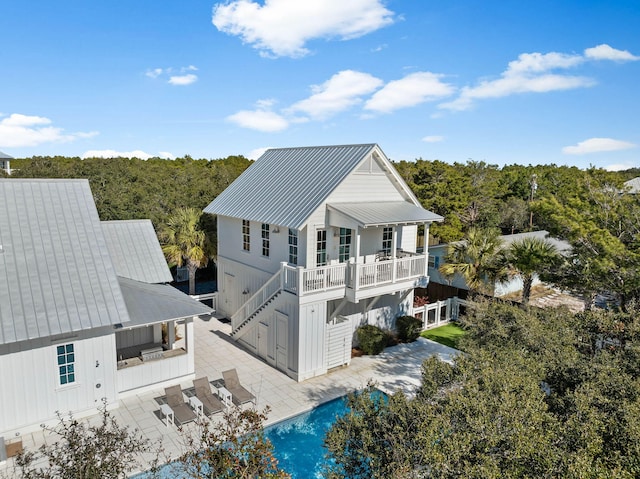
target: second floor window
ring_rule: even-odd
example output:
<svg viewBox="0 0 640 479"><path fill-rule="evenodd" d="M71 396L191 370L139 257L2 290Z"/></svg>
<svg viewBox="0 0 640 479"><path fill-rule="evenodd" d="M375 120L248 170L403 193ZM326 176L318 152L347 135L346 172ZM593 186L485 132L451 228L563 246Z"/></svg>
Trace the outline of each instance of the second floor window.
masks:
<svg viewBox="0 0 640 479"><path fill-rule="evenodd" d="M317 233L316 256L316 266L325 266L327 263L327 253L326 249L327 243L327 239L326 230L318 230Z"/></svg>
<svg viewBox="0 0 640 479"><path fill-rule="evenodd" d="M249 220L242 220L242 236L243 250L246 251L250 251L250 224Z"/></svg>
<svg viewBox="0 0 640 479"><path fill-rule="evenodd" d="M340 228L339 245L339 262L345 262L349 260L350 254L351 239L352 237L351 233L351 229L344 228Z"/></svg>
<svg viewBox="0 0 640 479"><path fill-rule="evenodd" d="M383 230L382 249L385 253L390 254L392 249L393 228L389 227L385 227Z"/></svg>
<svg viewBox="0 0 640 479"><path fill-rule="evenodd" d="M262 255L266 257L269 257L270 244L270 235L269 224L262 224L262 228L261 232L262 238Z"/></svg>
<svg viewBox="0 0 640 479"><path fill-rule="evenodd" d="M298 264L298 231L293 229L288 229L288 238L289 256L288 260L289 264L296 265Z"/></svg>

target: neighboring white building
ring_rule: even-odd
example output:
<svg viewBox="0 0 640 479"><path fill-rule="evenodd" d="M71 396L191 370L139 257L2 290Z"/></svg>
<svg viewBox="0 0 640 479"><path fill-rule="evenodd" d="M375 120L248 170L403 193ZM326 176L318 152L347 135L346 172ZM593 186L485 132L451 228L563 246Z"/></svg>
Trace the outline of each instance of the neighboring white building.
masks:
<svg viewBox="0 0 640 479"><path fill-rule="evenodd" d="M358 145L273 149L267 151L203 211L217 215L218 231L218 311L231 319L233 337L270 364L299 381L326 373L328 369L350 363L353 333L360 324L370 323L385 328L394 328L396 316L411 313L414 287L427 284L427 252L417 254L418 226L423 226L426 239L432 221L442 221L442 217L424 209L377 144Z"/></svg>
<svg viewBox="0 0 640 479"><path fill-rule="evenodd" d="M123 394L194 376L192 316L211 312L208 308L168 285L172 279L150 220L100 222L87 180L0 179L0 280L0 437L13 438L56 419L56 411L80 416L95 413L104 399L111 408ZM179 319L182 340L176 341L174 326ZM162 329L168 331L163 341Z"/></svg>
<svg viewBox="0 0 640 479"><path fill-rule="evenodd" d="M443 285L462 290L468 291L469 288L464 279L461 275L457 274L452 278L447 278L439 272L438 268L445 263L450 244L431 245L429 252L429 273L431 288L434 289L435 285ZM499 236L504 247L508 247L512 243L527 238L537 238L544 239L553 245L561 255L569 251L571 247L569 243L565 241L550 237L547 231L542 230L538 231ZM494 295L498 297L523 290L523 280L517 276L505 282L498 282L495 284ZM533 285L541 284L536 274ZM434 299L445 299L439 297Z"/></svg>
<svg viewBox="0 0 640 479"><path fill-rule="evenodd" d="M10 161L14 158L0 151L0 169L5 171L6 173L10 175L11 173Z"/></svg>

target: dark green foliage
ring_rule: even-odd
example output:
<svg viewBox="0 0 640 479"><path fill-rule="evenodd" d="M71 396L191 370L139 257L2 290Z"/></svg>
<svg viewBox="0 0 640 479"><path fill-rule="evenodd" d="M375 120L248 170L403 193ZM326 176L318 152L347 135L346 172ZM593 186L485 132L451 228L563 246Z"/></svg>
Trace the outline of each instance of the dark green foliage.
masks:
<svg viewBox="0 0 640 479"><path fill-rule="evenodd" d="M269 440L264 437L263 424L267 417L268 408L261 412L253 409L244 409L233 407L224 412L224 422L220 424L206 420L199 422L193 435L187 436L186 451L173 463L176 477L235 479L252 479L256 478L273 479L285 479L291 476L278 468L278 463L273 454L273 447Z"/></svg>
<svg viewBox="0 0 640 479"><path fill-rule="evenodd" d="M420 335L422 328L422 320L414 317L404 315L406 316L401 316L396 319L396 327L398 338L401 342L412 342L416 340Z"/></svg>
<svg viewBox="0 0 640 479"><path fill-rule="evenodd" d="M373 325L365 325L358 328L356 332L358 343L363 352L368 355L377 355L383 351L388 342L388 336L386 332L379 328Z"/></svg>
<svg viewBox="0 0 640 479"><path fill-rule="evenodd" d="M51 434L47 442L36 451L24 451L16 458L16 468L12 477L27 479L112 479L125 478L142 465L142 455L150 450L148 441L137 431L132 431L118 424L103 405L101 412L101 421L95 425L90 425L86 422L71 418L67 419L58 414L59 423L53 428L45 427L45 431Z"/></svg>
<svg viewBox="0 0 640 479"><path fill-rule="evenodd" d="M150 218L156 228L167 222L167 218L179 208L191 207L201 210L221 192L250 165L251 161L241 156L235 156L214 160L195 160L187 156L173 160L154 158L143 160L136 158L95 158L37 157L17 160L11 164L17 169L12 176L17 177L48 178L88 178L101 220L116 220Z"/></svg>
<svg viewBox="0 0 640 479"><path fill-rule="evenodd" d="M477 303L470 306L464 319L466 334L463 339L465 354L458 356L453 366L432 358L424 362L422 384L414 399L394 395L385 403L376 403L363 394L351 400L352 411L329 432L325 441L336 462L329 477L399 478L404 477L455 478L632 478L640 476L640 310L631 303L628 312L588 311L576 316L564 310L531 310L498 303Z"/></svg>

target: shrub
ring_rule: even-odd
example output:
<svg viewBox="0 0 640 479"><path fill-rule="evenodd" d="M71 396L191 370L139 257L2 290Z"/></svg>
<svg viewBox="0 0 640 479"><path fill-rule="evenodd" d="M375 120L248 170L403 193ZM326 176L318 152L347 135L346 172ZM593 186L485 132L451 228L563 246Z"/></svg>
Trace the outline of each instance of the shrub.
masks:
<svg viewBox="0 0 640 479"><path fill-rule="evenodd" d="M419 336L422 328L422 320L419 319L412 316L401 316L396 319L396 327L399 339L403 342L412 342L416 340Z"/></svg>
<svg viewBox="0 0 640 479"><path fill-rule="evenodd" d="M373 325L364 325L357 329L356 333L359 345L365 354L370 355L376 355L383 351L387 343L388 338L386 333L381 329Z"/></svg>

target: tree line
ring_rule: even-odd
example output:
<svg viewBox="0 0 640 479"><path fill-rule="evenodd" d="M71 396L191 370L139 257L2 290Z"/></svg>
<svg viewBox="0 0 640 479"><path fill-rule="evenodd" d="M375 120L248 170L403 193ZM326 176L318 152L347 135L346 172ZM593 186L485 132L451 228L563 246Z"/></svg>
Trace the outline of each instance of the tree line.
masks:
<svg viewBox="0 0 640 479"><path fill-rule="evenodd" d="M554 272L553 283L591 298L599 292L612 292L623 305L640 295L640 279L636 272L640 266L640 201L632 194L625 194L623 182L640 175L639 169L611 172L592 167L584 170L574 167L551 165L509 165L502 167L477 161L449 164L438 160L430 161L419 159L413 162L401 161L393 164L425 208L443 216L445 222L432 225L430 235L436 242L449 243L467 237L473 231L497 228L504 234L535 230L548 230L552 235L571 242L573 252ZM241 155L214 160L196 159L187 156L173 160L159 159L115 158L35 157L12 160L15 177L88 178L101 220L150 218L158 232L172 221L171 217L181 209L190 208L200 211L248 167L252 162ZM204 214L201 226L207 234L211 245L215 245L215 223Z"/></svg>

